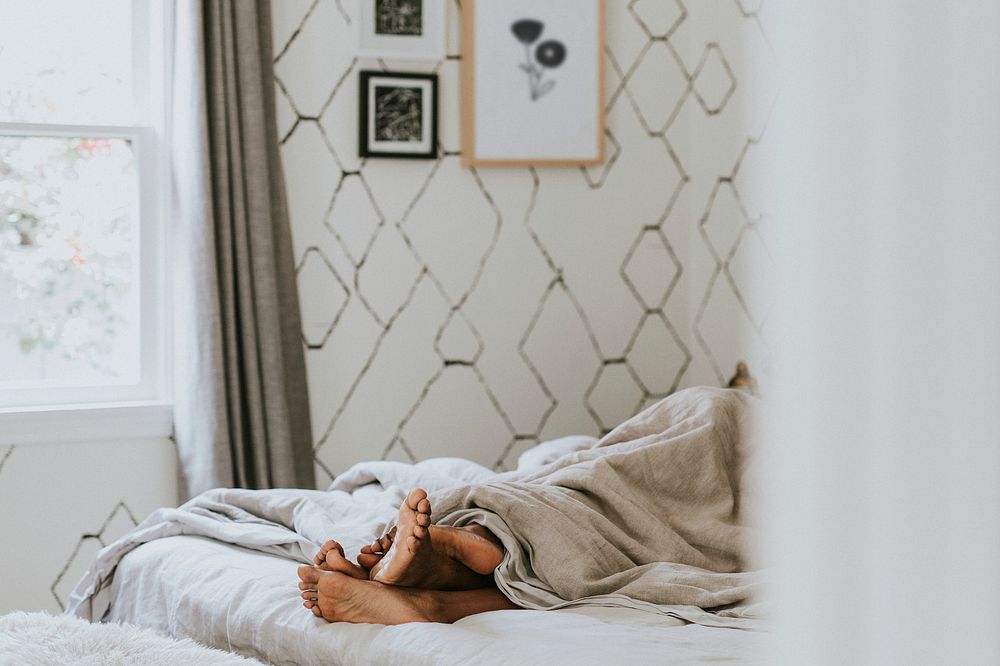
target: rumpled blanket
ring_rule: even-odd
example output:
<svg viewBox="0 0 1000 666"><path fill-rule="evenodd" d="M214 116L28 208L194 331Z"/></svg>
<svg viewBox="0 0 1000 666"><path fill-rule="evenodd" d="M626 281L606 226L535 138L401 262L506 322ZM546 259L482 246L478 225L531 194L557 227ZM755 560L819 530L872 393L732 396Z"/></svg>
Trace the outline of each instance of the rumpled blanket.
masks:
<svg viewBox="0 0 1000 666"><path fill-rule="evenodd" d="M516 471L497 474L468 461L441 458L412 465L390 462L359 463L336 479L327 492L296 490L212 490L175 509L159 509L126 536L101 550L69 599L67 612L100 620L109 608L108 590L118 562L133 548L154 539L183 534L204 536L308 563L322 542L336 538L350 557L389 528L408 489L419 486L429 491L434 523L458 526L478 522L496 533L507 551L494 576L498 588L517 605L541 610L576 605L618 605L667 614L711 627L759 628L760 606L755 596L763 579L759 572L747 571L750 534L744 505L750 449L747 425L754 398L736 390L697 388L681 391L645 409L597 442L589 438L568 438L540 445L524 455Z"/></svg>

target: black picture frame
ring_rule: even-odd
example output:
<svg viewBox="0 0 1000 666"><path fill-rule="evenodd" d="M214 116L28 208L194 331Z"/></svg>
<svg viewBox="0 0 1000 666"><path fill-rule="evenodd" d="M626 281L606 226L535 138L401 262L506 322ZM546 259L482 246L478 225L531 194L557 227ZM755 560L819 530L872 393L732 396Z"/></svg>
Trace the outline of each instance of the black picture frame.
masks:
<svg viewBox="0 0 1000 666"><path fill-rule="evenodd" d="M359 72L359 99L358 136L359 156L363 158L374 157L412 159L436 159L438 155L438 74L432 74L405 72L391 72L366 70ZM392 80L403 80L420 82L424 91L429 95L429 112L422 103L420 123L421 135L426 137L418 143L428 145L425 150L402 151L378 146L378 141L372 142L369 131L370 123L376 121L370 115L377 112L378 101L371 97L372 81L377 86L379 79L385 80L388 87L392 85ZM428 134L425 136L424 127Z"/></svg>

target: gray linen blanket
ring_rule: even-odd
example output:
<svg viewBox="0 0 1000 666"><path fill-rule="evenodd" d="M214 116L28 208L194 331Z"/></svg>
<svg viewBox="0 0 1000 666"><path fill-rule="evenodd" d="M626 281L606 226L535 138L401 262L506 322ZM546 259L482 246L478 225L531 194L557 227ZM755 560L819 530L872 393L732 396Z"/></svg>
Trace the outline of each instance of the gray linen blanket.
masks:
<svg viewBox="0 0 1000 666"><path fill-rule="evenodd" d="M747 408L755 399L739 391L701 388L685 390L656 404L619 426L592 448L567 455L538 470L510 472L487 482L444 491L431 496L434 523L459 525L480 521L503 541L507 553L495 576L499 589L521 606L542 609L602 597L608 602L641 606L624 599L662 605L686 605L711 608L749 602L759 582L759 574L746 572L748 531L741 508L741 493L747 466Z"/></svg>
<svg viewBox="0 0 1000 666"><path fill-rule="evenodd" d="M160 509L120 540L101 550L70 598L67 611L92 619L103 618L110 602L108 591L118 562L133 548L154 539L181 534L200 535L308 563L324 540L336 537L350 557L389 527L407 490L420 485L429 491L434 522L447 525L484 524L500 538L508 552L494 576L499 589L519 606L540 609L577 605L621 605L667 614L709 626L758 628L760 613L753 597L762 580L758 572L746 572L748 531L743 508L749 447L745 431L753 399L742 392L698 387L674 394L625 422L598 442L588 438L568 438L541 445L523 456L517 470L499 475L468 461L441 458L412 465L388 462L361 463L339 477L327 492L290 490L212 490L175 509Z"/></svg>

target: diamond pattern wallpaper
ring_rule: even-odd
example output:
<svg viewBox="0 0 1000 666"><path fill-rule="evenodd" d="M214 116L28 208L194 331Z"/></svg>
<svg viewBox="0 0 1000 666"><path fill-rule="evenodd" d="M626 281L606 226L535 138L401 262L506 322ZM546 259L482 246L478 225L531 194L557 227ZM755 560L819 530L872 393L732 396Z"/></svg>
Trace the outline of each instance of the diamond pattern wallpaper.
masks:
<svg viewBox="0 0 1000 666"><path fill-rule="evenodd" d="M352 56L356 4L347 0L293 0L273 3L276 89L282 150L296 251L319 486L361 459L414 461L436 456L464 456L496 469L511 469L520 453L542 440L574 433L601 434L646 405L683 386L723 383L741 358L759 375L765 372L769 352L765 343L769 301L761 295L768 270L766 225L751 175L774 95L772 55L761 22L761 3L750 0L608 0L605 53L607 161L591 168L462 168L459 137L460 0L447 0L447 57L436 62L359 59ZM440 157L428 162L357 157L358 72L363 69L438 73L440 84Z"/></svg>
<svg viewBox="0 0 1000 666"><path fill-rule="evenodd" d="M0 447L0 504L5 510L0 513L0 528L6 536L5 548L0 549L0 565L9 573L0 580L0 614L13 610L43 610L52 613L62 612L69 595L99 549L122 536L156 508L177 504L176 451L170 440L90 441L44 444L34 443Z"/></svg>

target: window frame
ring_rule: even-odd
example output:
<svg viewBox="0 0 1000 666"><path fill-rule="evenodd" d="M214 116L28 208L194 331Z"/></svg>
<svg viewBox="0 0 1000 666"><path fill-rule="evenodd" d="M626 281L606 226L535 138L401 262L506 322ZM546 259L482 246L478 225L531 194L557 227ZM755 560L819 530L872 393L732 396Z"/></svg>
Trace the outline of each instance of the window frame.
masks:
<svg viewBox="0 0 1000 666"><path fill-rule="evenodd" d="M133 95L136 117L133 125L0 122L0 136L122 139L131 143L139 190L138 231L138 280L140 377L138 383L96 386L58 386L17 389L0 389L0 445L39 442L166 437L171 435L170 375L171 313L169 282L169 239L165 223L169 216L170 169L168 159L168 114L170 73L169 36L172 30L173 2L149 3L142 0L131 0Z"/></svg>

